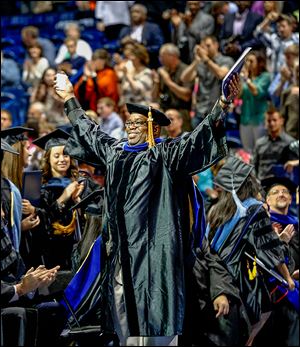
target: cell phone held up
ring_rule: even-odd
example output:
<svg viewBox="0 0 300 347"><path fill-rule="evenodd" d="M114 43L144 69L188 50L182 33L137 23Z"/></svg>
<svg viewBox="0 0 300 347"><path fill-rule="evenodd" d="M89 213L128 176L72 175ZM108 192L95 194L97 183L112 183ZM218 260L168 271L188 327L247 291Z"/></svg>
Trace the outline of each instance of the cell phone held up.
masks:
<svg viewBox="0 0 300 347"><path fill-rule="evenodd" d="M57 73L56 75L56 79L57 89L64 91L66 91L67 83L67 75L66 75L62 73Z"/></svg>

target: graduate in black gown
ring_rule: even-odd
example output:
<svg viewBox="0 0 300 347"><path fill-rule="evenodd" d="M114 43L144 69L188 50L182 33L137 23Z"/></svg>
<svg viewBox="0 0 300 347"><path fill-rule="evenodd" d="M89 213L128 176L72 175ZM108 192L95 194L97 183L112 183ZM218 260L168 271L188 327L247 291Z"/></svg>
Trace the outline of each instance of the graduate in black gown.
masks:
<svg viewBox="0 0 300 347"><path fill-rule="evenodd" d="M294 289L295 284L289 273L286 263L284 247L272 228L269 216L263 205L262 201L258 200L259 192L259 186L255 178L251 173L253 166L245 163L233 156L229 156L225 164L218 173L214 183L223 189L218 202L211 209L208 217L209 227L207 231L212 251L216 252L224 262L235 283L240 290L242 299L252 326L261 321L267 320L272 310L272 306L266 275L246 256L246 252L262 261L268 268L277 270L288 282L290 289Z"/></svg>
<svg viewBox="0 0 300 347"><path fill-rule="evenodd" d="M74 96L72 84L67 80L67 89L63 91L55 85L56 92L65 102L65 111L73 126L73 130L66 146L66 152L80 159L99 162L106 170L104 202L104 226L102 234L105 241L108 258L105 271L108 284L108 309L113 321L113 328L118 334L121 345L132 344L163 345L176 344L176 336L182 334L187 296L185 282L185 269L189 268L188 256L194 257L192 250L202 247L203 229L201 222L203 207L197 198L191 176L209 167L226 155L227 150L222 113L228 106L227 99L218 100L213 110L193 132L175 140L171 139L163 142L159 139L160 127L170 123L165 114L141 105L126 105L131 115L126 124L129 142L117 141L101 131L100 127L86 116L80 105ZM225 290L220 286L218 295L213 298L218 316L228 312L228 302L225 295L220 295ZM234 78L230 86L230 96L235 96L239 89L239 82ZM191 269L195 263L195 256L190 264ZM109 314L105 322L109 325Z"/></svg>

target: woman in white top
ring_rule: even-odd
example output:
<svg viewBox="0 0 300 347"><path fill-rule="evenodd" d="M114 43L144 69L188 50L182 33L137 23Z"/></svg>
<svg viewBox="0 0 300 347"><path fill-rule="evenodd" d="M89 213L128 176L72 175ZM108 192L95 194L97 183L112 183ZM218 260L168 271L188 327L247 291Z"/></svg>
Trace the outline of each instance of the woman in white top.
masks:
<svg viewBox="0 0 300 347"><path fill-rule="evenodd" d="M152 90L153 84L152 71L147 66L149 63L149 55L145 46L136 43L132 49L130 54L128 55L128 59L132 62L133 68L129 70L125 64L123 67L123 76L121 80L121 103L128 103L149 104L152 100ZM119 74L119 78L121 77Z"/></svg>
<svg viewBox="0 0 300 347"><path fill-rule="evenodd" d="M24 82L30 86L34 87L37 86L45 70L49 67L49 63L47 59L43 56L43 51L42 46L38 43L34 44L28 48L29 59L26 59L23 66L23 74L22 78Z"/></svg>

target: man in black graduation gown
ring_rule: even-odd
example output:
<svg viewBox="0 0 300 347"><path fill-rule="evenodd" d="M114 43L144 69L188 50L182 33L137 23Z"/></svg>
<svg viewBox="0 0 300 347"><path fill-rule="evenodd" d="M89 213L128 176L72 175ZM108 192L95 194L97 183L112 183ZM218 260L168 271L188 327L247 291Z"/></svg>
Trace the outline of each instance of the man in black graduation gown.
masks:
<svg viewBox="0 0 300 347"><path fill-rule="evenodd" d="M186 301L185 273L184 269L186 258L192 248L200 247L202 236L196 234L199 228L201 213L190 208L196 201L191 175L206 169L225 156L227 152L224 127L221 115L228 106L228 102L224 97L217 102L212 112L194 131L175 140L171 139L163 142L159 139L160 127L170 123L166 116L158 110L149 111L147 106L127 104L128 110L131 114L125 125L128 135L128 142L118 141L101 131L98 125L87 117L75 97L71 83L67 81L67 90L61 90L55 85L56 92L65 102L65 111L73 126L71 136L65 148L66 153L76 158L94 162L106 168L106 178L104 204L105 208L103 237L106 242L108 257L108 303L115 329L119 337L121 345L177 345L175 335L182 335ZM228 303L221 294L225 292L222 282L215 284L215 308L219 315L226 314L228 310ZM230 86L230 95L235 96L239 89L239 82L234 78ZM135 340L131 337L142 337Z"/></svg>

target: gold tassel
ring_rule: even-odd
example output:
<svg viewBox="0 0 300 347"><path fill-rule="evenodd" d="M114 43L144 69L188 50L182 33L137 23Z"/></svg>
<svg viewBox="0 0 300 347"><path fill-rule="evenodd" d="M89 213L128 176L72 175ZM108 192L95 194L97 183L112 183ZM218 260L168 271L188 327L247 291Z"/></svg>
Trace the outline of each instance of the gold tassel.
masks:
<svg viewBox="0 0 300 347"><path fill-rule="evenodd" d="M52 226L54 230L54 235L70 235L73 231L74 233L76 222L76 211L73 211L73 215L72 220L70 224L66 226L59 224L61 223L56 222L52 224Z"/></svg>
<svg viewBox="0 0 300 347"><path fill-rule="evenodd" d="M151 148L155 146L155 144L153 132L153 121L151 109L151 106L149 106L148 117L148 138L147 143L148 141L148 147Z"/></svg>
<svg viewBox="0 0 300 347"><path fill-rule="evenodd" d="M256 255L254 258L255 260L253 262L253 268L251 272L249 264L248 260L247 259L247 264L249 279L250 281L255 279L257 275L256 259Z"/></svg>

